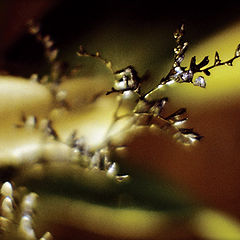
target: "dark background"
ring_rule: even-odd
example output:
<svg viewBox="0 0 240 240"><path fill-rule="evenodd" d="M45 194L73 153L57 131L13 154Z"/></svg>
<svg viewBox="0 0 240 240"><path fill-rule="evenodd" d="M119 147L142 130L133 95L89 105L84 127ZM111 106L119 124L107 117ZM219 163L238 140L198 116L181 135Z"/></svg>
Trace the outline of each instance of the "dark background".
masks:
<svg viewBox="0 0 240 240"><path fill-rule="evenodd" d="M140 70L153 70L161 65L158 61L163 58L171 59L171 50L174 45L172 38L172 34L180 23L185 23L187 31L187 39L190 39L192 46L210 34L213 34L237 19L238 19L240 3L238 1L232 2L212 2L194 1L190 2L180 1L173 2L145 1L75 1L71 0L67 1L55 1L39 0L35 1L27 0L11 0L5 1L1 0L0 5L0 68L12 74L17 75L29 76L33 72L41 72L41 68L44 63L43 53L41 45L35 41L33 37L26 34L26 29L25 24L28 19L32 18L40 20L43 34L50 34L54 40L58 48L62 50L62 55L64 55L64 49L70 48L73 56L80 43L90 51L94 51L98 50L103 53L104 57L112 60L116 69L123 67L130 63ZM144 55L146 58L144 64L142 62L143 54L139 55L141 44L144 48Z"/></svg>

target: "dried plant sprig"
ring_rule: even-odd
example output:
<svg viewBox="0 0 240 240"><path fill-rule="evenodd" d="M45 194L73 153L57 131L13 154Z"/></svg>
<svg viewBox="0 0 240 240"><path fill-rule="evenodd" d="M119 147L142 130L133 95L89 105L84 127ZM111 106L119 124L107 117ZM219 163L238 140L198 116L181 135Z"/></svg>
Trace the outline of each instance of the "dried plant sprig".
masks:
<svg viewBox="0 0 240 240"><path fill-rule="evenodd" d="M181 65L188 47L188 42L184 40L185 28L183 23L176 31L173 35L177 45L174 49L174 61L172 67L166 77L162 78L159 84L147 92L142 94L141 84L142 82L133 66L128 67L122 70L115 72L116 82L115 80L115 85L111 90L106 93L108 95L112 93L119 93L123 94L127 92L135 93L138 98L136 106L132 114L128 114L128 116L137 117L138 119L134 124L139 124L139 118L143 118L147 119L144 124L149 125L153 124L158 126L162 129L166 129L169 127L173 127L177 132L173 135L176 139L188 145L203 137L191 128L180 128L179 126L186 122L187 117L180 117L186 112L186 108L181 108L174 113L167 117L164 117L161 113L168 98L164 97L159 99L148 101L149 98L152 93L160 89L165 84L169 85L173 83L191 83L195 86L198 86L202 88L206 88L206 82L204 76L199 76L195 79L193 74L199 73L203 73L209 76L210 74L210 70L218 66L226 65L228 66L232 66L235 59L240 58L240 43L237 47L233 57L226 61L221 60L218 52L216 50L214 64L208 67L209 61L208 56L204 57L202 61L196 64L196 56L191 58L190 66L188 68ZM165 123L162 125L156 124L156 118L161 120ZM120 117L114 117L114 122L122 118Z"/></svg>
<svg viewBox="0 0 240 240"><path fill-rule="evenodd" d="M31 77L32 80L35 81L45 84L46 83L52 82L53 83L50 87L50 89L53 95L57 94L56 90L56 86L60 84L65 76L67 71L67 68L66 63L62 62L57 59L58 57L59 49L55 46L55 42L51 39L50 35L44 35L42 34L40 24L35 21L32 19L27 22L27 24L28 32L34 36L35 36L36 40L41 43L44 49L44 54L50 66L50 74L42 77L40 79L37 74L33 74ZM65 101L63 99L61 104L66 105Z"/></svg>
<svg viewBox="0 0 240 240"><path fill-rule="evenodd" d="M118 174L119 170L119 168L116 162L112 162L110 159L110 150L111 146L109 145L104 145L101 147L93 151L90 148L83 137L78 138L77 136L77 132L73 130L73 132L69 137L66 142L66 143L71 149L74 154L71 156L73 156L72 160L75 164L77 162L79 165L88 170L93 171L91 170L103 172L107 175L106 176L111 178L119 182L127 180L130 177L127 175L120 175Z"/></svg>
<svg viewBox="0 0 240 240"><path fill-rule="evenodd" d="M208 63L209 65L209 60L208 56L205 56L201 62L197 64L196 61L196 56L193 56L191 60L189 68L183 67L181 65L182 60L183 62L185 51L186 53L187 47L187 42L181 43L184 35L183 33L184 27L184 25L181 25L180 30L177 30L176 33L181 32L180 36L176 42L179 43L179 44L175 50L175 55L173 67L165 78L161 80L161 83L163 83L173 79L175 81L180 83L185 82L193 83L194 85L199 86L204 88L206 87L206 83L203 77L201 76L193 80L194 74L202 72L208 76L210 75L210 70L218 66L226 65L228 66L232 66L235 59L239 58L240 54L240 44L238 45L236 49L233 57L228 60L224 61L221 60L218 51L215 52L215 56L213 65L207 67Z"/></svg>
<svg viewBox="0 0 240 240"><path fill-rule="evenodd" d="M181 126L186 122L188 118L186 115L186 108L181 108L176 111L168 116L164 116L162 113L163 108L167 102L167 98L162 98L162 99L154 101L149 102L140 100L137 105L134 111L134 112L137 116L139 120L142 116L146 116L148 117L147 121L145 121L144 125L148 125L149 126L153 125L158 127L159 129L164 130L169 130L169 128L173 129L174 131L174 137L179 141L186 145L189 145L196 141L193 140L199 140L203 137L191 128L187 129L188 128L182 128ZM191 138L191 141L187 140ZM185 131L182 130L185 129Z"/></svg>
<svg viewBox="0 0 240 240"><path fill-rule="evenodd" d="M57 159L43 159L47 150L49 151L48 144L57 143L59 148L64 147L69 154L63 163L68 165L77 164L85 170L94 172L99 171L115 181L122 182L127 180L129 175L119 175L119 168L117 162L112 162L109 156L113 146L111 144L111 135L109 134L116 123L123 118L129 118L129 122L133 127L144 126L150 127L154 125L161 130L171 132L175 140L189 146L203 137L192 128L187 128L183 126L188 119L186 108L180 108L167 116L163 111L168 101L167 96L162 96L157 99L152 99L151 94L155 91L160 90L165 85L169 85L173 83L189 83L202 88L206 88L206 82L203 76L193 77L197 73L202 73L209 76L211 69L223 65L232 66L235 59L240 58L240 43L237 47L233 57L226 61L222 61L217 51L216 51L213 65L208 66L209 62L208 56L204 57L198 64L195 56L192 57L188 67L181 66L188 48L188 42L184 40L185 30L184 25L181 25L173 35L177 45L174 49L174 58L172 66L167 75L159 81L157 86L155 86L147 92L143 91L142 86L143 78L140 78L135 68L130 65L114 73L111 62L103 58L98 51L93 54L86 52L81 45L77 54L79 57L90 57L98 59L108 68L115 77L114 85L111 90L106 92L106 96L114 93L118 94L118 104L113 117L112 123L107 131L106 138L103 145L97 149L91 150L86 141L83 137L78 137L77 131L73 131L65 141L61 140L57 132L54 128L52 121L48 119L44 119L40 121L34 116L27 116L23 115L21 123L16 125L16 127L36 131L42 131L44 139L40 156L34 163L43 164L55 161ZM21 197L20 201L15 201L14 193L18 190L15 190L10 182L6 182L1 186L0 205L0 229L3 234L7 234L10 227L17 226L15 232L19 234L26 240L33 240L37 239L33 223L36 201L39 196L35 193L29 193ZM29 24L29 32L36 36L37 40L42 43L47 59L51 65L51 72L49 77L39 80L36 74L32 75L31 79L43 83L52 79L51 91L56 102L60 103L67 108L67 104L65 101L67 93L62 90L58 91L57 86L61 81L64 75L63 64L57 60L58 50L54 46L54 42L48 35L43 36L40 31L40 26L32 21ZM120 109L126 97L135 95L136 105L129 113L123 115L119 115ZM53 237L47 231L39 240L49 240Z"/></svg>
<svg viewBox="0 0 240 240"><path fill-rule="evenodd" d="M79 50L77 51L77 55L81 57L91 57L99 59L102 63L103 62L106 67L113 73L112 65L111 61L109 61L102 57L99 51L98 50L95 54L91 54L86 51L81 44L79 47Z"/></svg>
<svg viewBox="0 0 240 240"><path fill-rule="evenodd" d="M165 84L178 83L191 83L196 86L206 88L206 82L203 76L199 76L194 79L194 73L202 73L209 75L212 68L223 65L232 65L233 61L240 56L240 46L239 44L232 59L222 62L217 51L216 51L214 64L208 67L209 61L208 56L198 63L196 61L196 56L192 57L189 67L183 67L182 65L188 46L188 42L184 41L185 29L184 25L181 25L174 34L174 38L176 42L176 46L174 49L174 59L172 67L167 75L160 80L159 84L146 93L142 90L142 84L143 80L138 74L134 67L130 65L125 68L115 72L113 71L111 62L103 58L98 51L93 54L88 53L81 45L77 54L79 57L90 57L98 59L105 64L108 69L114 74L115 78L114 86L105 95L115 93L119 94L119 102L113 117L112 124L109 126L104 143L100 148L92 152L82 137L78 138L75 131L64 143L74 152L73 159L77 159L82 166L90 170L95 169L105 171L107 176L111 176L116 179L122 177L117 175L117 164L110 162L108 156L103 154L103 149L107 149L111 144L111 137L109 134L116 123L123 118L128 117L132 126L135 127L142 125L147 126L155 126L162 130L167 130L172 129L174 138L179 141L187 145L191 144L196 141L200 140L202 136L191 128L187 128L183 127L188 118L186 114L186 108L181 108L167 116L162 112L169 99L164 96L158 99L151 100L150 96L153 92L162 88ZM38 128L47 136L58 142L62 143L50 120L45 120L38 123L34 115L27 118L23 118L23 124L18 125L18 127L24 126L26 128ZM30 23L30 30L44 46L46 52L50 51L53 45L53 41L49 37L43 36L40 32L40 28L37 24ZM119 111L124 100L127 95L135 95L136 99L136 105L132 112L123 115L119 115ZM65 101L66 94L59 93L55 87L53 91L56 101ZM53 60L49 59L52 65L56 58L53 58ZM57 73L59 79L62 73ZM61 82L58 78L57 82Z"/></svg>
<svg viewBox="0 0 240 240"><path fill-rule="evenodd" d="M198 86L204 88L206 87L206 82L204 76L199 76L194 79L194 74L199 73L203 73L208 76L210 75L210 70L216 67L225 65L228 66L232 66L235 60L240 57L240 44L238 44L233 57L228 60L224 61L221 60L218 52L216 51L213 65L206 67L209 63L209 56L204 57L200 63L196 64L196 56L193 56L191 59L189 68L181 66L182 61L184 60L185 54L188 48L188 42L184 41L185 28L183 24L175 31L174 35L177 45L174 49L174 59L173 66L165 77L161 79L159 85L149 91L143 96L149 96L152 92L156 90L157 87L159 88L164 85L170 82L185 83L191 83L195 86Z"/></svg>
<svg viewBox="0 0 240 240"><path fill-rule="evenodd" d="M0 207L1 216L0 217L0 230L1 230L0 234L4 239L8 236L16 238L19 237L26 240L36 240L38 239L35 232L34 225L34 221L35 211L37 203L36 201L38 197L37 193L32 192L25 195L18 191L18 189L14 189L10 182L4 182L1 187L0 202L1 206ZM53 240L52 235L47 231L40 239L49 240ZM14 195L18 196L17 202L15 199Z"/></svg>
<svg viewBox="0 0 240 240"><path fill-rule="evenodd" d="M234 60L240 57L240 45L239 43L236 49L233 57L228 60L224 61L221 60L219 56L219 53L216 51L215 53L214 64L208 67L201 69L201 67L196 69L195 72L202 72L206 74L208 76L210 75L210 71L209 70L214 68L218 66L222 66L224 65L229 66L233 66L233 64ZM205 58L207 58L206 56Z"/></svg>

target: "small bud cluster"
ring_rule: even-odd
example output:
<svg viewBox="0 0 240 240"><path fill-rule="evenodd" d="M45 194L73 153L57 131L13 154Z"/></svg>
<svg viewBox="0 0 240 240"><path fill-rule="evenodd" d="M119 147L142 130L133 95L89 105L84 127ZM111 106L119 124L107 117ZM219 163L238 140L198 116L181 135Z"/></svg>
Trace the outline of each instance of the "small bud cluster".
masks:
<svg viewBox="0 0 240 240"><path fill-rule="evenodd" d="M174 33L174 37L177 43L177 46L174 50L174 55L175 53L173 67L167 76L161 80L160 84L165 84L170 81L174 81L180 83L191 83L195 86L198 86L204 88L206 87L206 83L204 77L200 76L194 79L194 74L201 72L208 76L210 75L210 70L215 67L224 65L228 66L232 66L235 59L239 58L240 54L240 44L238 45L232 58L228 60L223 62L220 58L218 52L216 51L213 65L206 67L209 63L209 59L207 55L200 63L196 64L196 56L192 57L189 68L183 67L181 65L188 47L188 43L183 40L184 34L184 25L181 25L179 29Z"/></svg>
<svg viewBox="0 0 240 240"><path fill-rule="evenodd" d="M28 116L22 115L21 122L15 125L16 128L23 128L31 130L35 129L39 129L40 131L44 133L45 136L50 137L55 140L57 140L59 139L58 135L54 129L52 125L52 121L48 119L41 119L41 121L38 121L37 117L32 115Z"/></svg>
<svg viewBox="0 0 240 240"><path fill-rule="evenodd" d="M95 54L91 54L86 51L81 44L79 47L79 51L78 49L77 54L80 57L91 57L96 58L103 62L108 69L112 72L113 72L112 68L112 64L111 61L109 61L103 58L100 54L101 53L97 51Z"/></svg>
<svg viewBox="0 0 240 240"><path fill-rule="evenodd" d="M165 85L170 85L174 83L191 83L195 86L206 88L206 83L205 78L201 75L195 78L193 77L197 73L203 73L208 76L210 75L210 69L223 65L232 66L234 60L240 57L240 43L236 49L233 58L226 61L221 60L218 52L216 52L214 64L207 67L209 63L208 55L204 59L198 63L196 61L196 56L192 57L189 68L181 66L188 48L188 42L184 41L185 29L183 23L176 31L174 34L174 38L177 44L177 45L174 49L174 61L172 67L166 77L162 78L157 86L146 93L142 93L143 91L141 87L142 80L138 75L135 69L131 66L119 71L115 72L115 76L116 78L114 86L111 90L106 93L107 95L113 93L121 93L124 100L125 93L134 93L138 99L133 113L127 115L136 118L135 125L140 125L144 122L144 125L154 125L162 129L169 129L170 126L176 130L173 136L176 140L185 144L185 145L189 145L202 138L202 137L191 128L180 128L179 126L185 123L187 118L182 116L186 111L186 109L182 108L178 110L169 116L163 116L162 111L168 99L166 96L155 100L149 100L152 93L160 89ZM158 120L160 120L164 123L160 125ZM115 121L121 119L120 117L114 119ZM142 121L143 117L146 121Z"/></svg>
<svg viewBox="0 0 240 240"><path fill-rule="evenodd" d="M36 206L36 202L38 195L33 192L27 194L17 201L14 198L14 194L18 195L18 199L22 193L17 192L17 190L13 190L12 183L8 182L3 183L1 188L0 203L1 203L0 210L1 214L0 219L0 228L1 232L0 235L4 238L8 236L8 234L14 234L15 238L19 237L26 240L36 240L38 239L35 232L34 227L34 221L33 219L35 214ZM39 240L53 240L52 235L47 231Z"/></svg>
<svg viewBox="0 0 240 240"><path fill-rule="evenodd" d="M210 75L210 70L215 67L224 65L231 66L233 65L234 60L240 57L240 44L238 45L232 58L226 61L221 60L218 52L216 51L213 65L207 66L209 64L209 60L208 56L204 57L203 60L197 63L196 56L192 56L189 67L182 66L189 43L184 40L185 28L183 24L175 31L173 36L176 42L176 46L174 49L174 59L172 67L167 75L159 81L158 85L147 92L143 92L142 85L143 80L139 77L137 72L133 66L129 66L121 70L115 72L113 71L111 62L103 58L98 51L94 54L90 54L80 45L77 55L81 57L91 57L99 59L115 76L115 80L114 85L111 90L105 94L120 93L122 98L119 102L119 105L114 113L113 122L110 126L108 133L117 121L126 116L118 116L118 112L124 99L134 96L137 98L135 107L132 113L126 115L132 119L132 124L136 126L141 125L154 125L162 129L168 129L171 127L177 131L173 134L177 140L187 145L203 138L191 128L179 128L186 122L187 118L182 116L186 111L181 108L169 116L165 116L161 113L168 99L164 95L161 99L149 100L152 93L160 89L165 85L170 85L174 83L189 83L202 88L206 88L206 80L202 75L194 77L196 73L203 73L208 76ZM47 54L51 48L52 50L53 43L50 37L41 35L39 26L31 22L29 30L31 34L34 34L43 45ZM65 101L67 93L65 92L58 92L53 86L53 93L57 102L61 103L64 107L68 108L68 103ZM45 129L48 134L54 136L57 140L57 135L51 125L49 121ZM57 77L54 78L58 84L61 80L62 70L58 69L55 72ZM57 64L53 63L54 57L52 62L54 70ZM160 119L164 123L162 124L158 124ZM31 121L34 122L34 118L27 124L31 125ZM62 65L58 62L57 66ZM50 63L52 58L49 57ZM145 118L145 122L141 120Z"/></svg>
<svg viewBox="0 0 240 240"><path fill-rule="evenodd" d="M114 92L121 92L123 93L127 91L138 91L139 89L140 83L140 79L138 76L136 71L133 66L129 66L124 69L115 72L115 79L116 77L115 86L112 88L113 89L105 94L108 95Z"/></svg>
<svg viewBox="0 0 240 240"><path fill-rule="evenodd" d="M51 121L47 119L43 119L39 121L35 116L27 116L29 117L22 116L22 122L16 125L17 128L24 128L28 130L36 130L42 132L47 139L44 143L41 150L42 152L41 156L47 155L48 151L51 151L48 145L52 144L52 140L53 142L61 144L58 146L65 146L65 151L69 153L68 158L64 160L69 164L76 163L85 169L90 170L105 172L106 176L116 180L117 181L122 181L127 179L129 175L118 175L118 166L116 162L111 162L109 157L110 151L110 146L104 146L99 149L92 151L87 144L83 137L78 138L76 130L66 139L66 141L62 142L53 126ZM52 159L45 159L45 161L55 161ZM50 143L48 140L51 140Z"/></svg>
<svg viewBox="0 0 240 240"><path fill-rule="evenodd" d="M58 49L56 48L54 48L54 43L52 39L51 39L49 35L44 36L42 35L40 30L40 26L37 24L32 20L31 19L28 23L28 29L30 34L35 35L37 40L42 43L43 46L45 50L45 54L50 63L54 62L56 60L58 53Z"/></svg>
<svg viewBox="0 0 240 240"><path fill-rule="evenodd" d="M95 170L103 172L105 172L106 176L116 180L117 181L121 181L126 180L130 177L127 175L118 175L119 168L116 162L111 162L110 159L109 155L110 153L109 146L105 146L92 152L89 148L84 138L82 137L78 138L77 135L76 131L74 131L67 140L66 143L72 150L74 154L73 160L77 162L79 162L80 165L86 169L91 170Z"/></svg>

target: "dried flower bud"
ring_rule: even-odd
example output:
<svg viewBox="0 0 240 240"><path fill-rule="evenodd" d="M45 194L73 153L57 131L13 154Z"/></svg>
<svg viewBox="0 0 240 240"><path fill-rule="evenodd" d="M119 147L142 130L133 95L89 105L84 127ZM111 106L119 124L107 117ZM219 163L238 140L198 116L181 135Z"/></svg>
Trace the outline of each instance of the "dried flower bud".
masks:
<svg viewBox="0 0 240 240"><path fill-rule="evenodd" d="M189 137L184 135L179 132L177 132L174 136L175 139L176 137L177 142L180 142L185 145L189 145L193 144L196 140L197 139L191 138Z"/></svg>
<svg viewBox="0 0 240 240"><path fill-rule="evenodd" d="M181 74L181 78L183 82L192 82L193 74L194 73L190 70L189 70L187 71L186 71Z"/></svg>
<svg viewBox="0 0 240 240"><path fill-rule="evenodd" d="M138 88L140 80L135 69L131 66L128 66L128 67L122 70L117 71L115 74L115 75L117 79L115 82L115 89L118 90L124 90L122 91L129 90L135 90Z"/></svg>
<svg viewBox="0 0 240 240"><path fill-rule="evenodd" d="M47 54L46 54L50 62L53 62L57 57L59 50L58 49L54 49L52 50L47 52Z"/></svg>
<svg viewBox="0 0 240 240"><path fill-rule="evenodd" d="M31 19L28 23L29 28L28 29L30 34L35 35L40 32L40 26L38 24L34 23L33 19L32 21Z"/></svg>
<svg viewBox="0 0 240 240"><path fill-rule="evenodd" d="M174 122L178 120L182 120L179 118L186 113L186 108L181 108L179 109L175 112L171 114L167 117L164 119L169 120L170 120Z"/></svg>
<svg viewBox="0 0 240 240"><path fill-rule="evenodd" d="M240 45L239 43L235 51L235 57L240 57Z"/></svg>
<svg viewBox="0 0 240 240"><path fill-rule="evenodd" d="M67 91L65 90L59 90L58 92L57 90L56 97L56 101L60 102L65 100L67 96Z"/></svg>
<svg viewBox="0 0 240 240"><path fill-rule="evenodd" d="M182 68L179 66L178 66L173 69L174 73L173 75L170 75L169 80L171 81L174 80L172 81L177 81L177 79L180 79L181 74L184 72ZM169 82L168 80L167 82Z"/></svg>
<svg viewBox="0 0 240 240"><path fill-rule="evenodd" d="M6 219L12 220L13 218L13 208L12 199L9 197L5 197L2 202L1 211L2 209L2 216L8 218Z"/></svg>
<svg viewBox="0 0 240 240"><path fill-rule="evenodd" d="M175 33L174 31L174 35L173 35L176 40L177 43L181 41L181 40L184 35L185 29L184 24L182 24L176 31Z"/></svg>
<svg viewBox="0 0 240 240"><path fill-rule="evenodd" d="M95 168L99 169L100 161L100 152L98 151L96 151L93 156L92 156L90 160L89 167L91 169Z"/></svg>
<svg viewBox="0 0 240 240"><path fill-rule="evenodd" d="M219 65L221 62L218 52L216 50L215 57L214 65Z"/></svg>
<svg viewBox="0 0 240 240"><path fill-rule="evenodd" d="M5 217L0 216L0 232L3 233L8 231L9 225L11 222L10 220Z"/></svg>
<svg viewBox="0 0 240 240"><path fill-rule="evenodd" d="M12 196L13 192L12 186L10 182L6 182L2 185L1 190L1 194L3 197L7 197L7 196L11 198L14 196Z"/></svg>
<svg viewBox="0 0 240 240"><path fill-rule="evenodd" d="M119 183L125 182L129 180L129 175L119 175L121 176L116 176L116 177L117 182L121 182Z"/></svg>
<svg viewBox="0 0 240 240"><path fill-rule="evenodd" d="M48 48L52 47L54 43L51 39L49 35L45 35L47 36L43 37L43 41L46 48Z"/></svg>
<svg viewBox="0 0 240 240"><path fill-rule="evenodd" d="M25 213L29 214L33 212L33 211L36 207L36 201L38 197L38 195L36 193L32 192L28 194L23 198L21 206L22 212Z"/></svg>
<svg viewBox="0 0 240 240"><path fill-rule="evenodd" d="M34 82L38 82L39 81L39 77L38 74L35 73L31 74L30 79L30 80Z"/></svg>
<svg viewBox="0 0 240 240"><path fill-rule="evenodd" d="M178 126L182 125L186 122L188 118L182 118L184 119L176 120L175 120L173 124L174 126Z"/></svg>
<svg viewBox="0 0 240 240"><path fill-rule="evenodd" d="M40 239L41 240L53 240L53 238L50 232L46 232Z"/></svg>
<svg viewBox="0 0 240 240"><path fill-rule="evenodd" d="M19 226L19 231L20 235L24 237L24 239L29 240L36 240L35 231L34 233L33 226L32 228L33 222L32 217L28 215L25 215L21 218Z"/></svg>
<svg viewBox="0 0 240 240"><path fill-rule="evenodd" d="M194 80L193 85L198 86L204 88L206 87L206 83L204 77L200 76L198 77Z"/></svg>
<svg viewBox="0 0 240 240"><path fill-rule="evenodd" d="M118 171L118 167L116 163L114 163L116 162L112 163L112 165L108 168L107 173L106 175L111 178L117 177L116 176Z"/></svg>

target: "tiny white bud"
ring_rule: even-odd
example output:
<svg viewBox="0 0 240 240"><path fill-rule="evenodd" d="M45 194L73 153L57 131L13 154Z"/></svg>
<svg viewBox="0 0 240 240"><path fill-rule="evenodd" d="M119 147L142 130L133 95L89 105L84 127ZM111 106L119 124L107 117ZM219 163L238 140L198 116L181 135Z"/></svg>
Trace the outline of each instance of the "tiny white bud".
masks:
<svg viewBox="0 0 240 240"><path fill-rule="evenodd" d="M127 182L125 181L129 180L129 175L120 175L122 176L118 176L117 175L116 180L121 183L122 182Z"/></svg>
<svg viewBox="0 0 240 240"><path fill-rule="evenodd" d="M92 157L90 161L89 169L90 168L91 169L95 167L97 167L98 169L100 162L100 152L98 151L96 151Z"/></svg>
<svg viewBox="0 0 240 240"><path fill-rule="evenodd" d="M25 123L25 127L28 129L33 129L36 125L36 117L34 116L28 116Z"/></svg>
<svg viewBox="0 0 240 240"><path fill-rule="evenodd" d="M37 82L38 80L38 74L34 73L30 76L30 80L34 82Z"/></svg>
<svg viewBox="0 0 240 240"><path fill-rule="evenodd" d="M42 119L39 123L39 130L40 130L44 132L45 132L48 126L48 124L49 120L47 119Z"/></svg>
<svg viewBox="0 0 240 240"><path fill-rule="evenodd" d="M184 120L178 120L173 123L174 126L179 126L185 123L187 119L182 119Z"/></svg>
<svg viewBox="0 0 240 240"><path fill-rule="evenodd" d="M50 232L46 232L40 239L41 240L52 240L53 238Z"/></svg>
<svg viewBox="0 0 240 240"><path fill-rule="evenodd" d="M6 182L2 185L1 190L1 195L5 197L8 196L11 198L12 198L13 191L12 186L10 182Z"/></svg>
<svg viewBox="0 0 240 240"><path fill-rule="evenodd" d="M58 49L54 49L52 50L48 53L48 57L51 63L53 61L57 58L58 53Z"/></svg>
<svg viewBox="0 0 240 240"><path fill-rule="evenodd" d="M235 52L235 57L239 57L240 55L240 45L239 43Z"/></svg>
<svg viewBox="0 0 240 240"><path fill-rule="evenodd" d="M35 232L34 231L32 227L32 220L31 216L27 215L25 215L21 218L19 226L19 233L25 238L23 239L30 240L36 240Z"/></svg>
<svg viewBox="0 0 240 240"><path fill-rule="evenodd" d="M106 175L111 178L117 177L116 176L118 171L118 167L116 163L114 163L116 162L112 163L112 166L111 164L107 171L107 174Z"/></svg>
<svg viewBox="0 0 240 240"><path fill-rule="evenodd" d="M206 86L206 83L204 78L201 76L199 76L199 77L195 79L193 83L195 86L199 86L203 88L207 87Z"/></svg>
<svg viewBox="0 0 240 240"><path fill-rule="evenodd" d="M8 218L6 219L12 220L13 218L13 208L12 201L10 197L5 197L2 202L2 216Z"/></svg>
<svg viewBox="0 0 240 240"><path fill-rule="evenodd" d="M32 193L27 194L23 199L21 206L23 213L32 213L32 212L36 207L36 202L38 195L36 193L30 192Z"/></svg>
<svg viewBox="0 0 240 240"><path fill-rule="evenodd" d="M31 25L29 28L30 35L31 34L36 34L40 31L40 27L37 25Z"/></svg>
<svg viewBox="0 0 240 240"><path fill-rule="evenodd" d="M171 85L175 83L175 80L173 80L166 82L166 85Z"/></svg>
<svg viewBox="0 0 240 240"><path fill-rule="evenodd" d="M115 84L115 88L118 90L123 90L127 88L127 82L125 81L119 81L121 82L116 82Z"/></svg>
<svg viewBox="0 0 240 240"><path fill-rule="evenodd" d="M70 157L72 162L78 162L81 156L80 151L78 149L74 148L72 149L71 150L71 157Z"/></svg>
<svg viewBox="0 0 240 240"><path fill-rule="evenodd" d="M46 35L43 39L43 43L44 43L46 48L49 48L53 46L53 41L51 40L49 35Z"/></svg>
<svg viewBox="0 0 240 240"><path fill-rule="evenodd" d="M133 96L133 91L129 90L127 92L126 90L123 94L123 98L126 99L131 99Z"/></svg>
<svg viewBox="0 0 240 240"><path fill-rule="evenodd" d="M191 70L187 70L189 71L183 72L183 75L182 73L181 77L184 82L191 82L192 78L193 78L193 74Z"/></svg>
<svg viewBox="0 0 240 240"><path fill-rule="evenodd" d="M183 72L182 68L178 66L179 67L175 67L174 69L177 75L182 74L180 73L184 73Z"/></svg>
<svg viewBox="0 0 240 240"><path fill-rule="evenodd" d="M8 219L5 217L0 216L0 230L1 232L5 232L8 231L9 226L10 222L9 219Z"/></svg>
<svg viewBox="0 0 240 240"><path fill-rule="evenodd" d="M67 96L67 91L63 90L61 90L57 92L56 96L56 100L59 102L63 101Z"/></svg>

